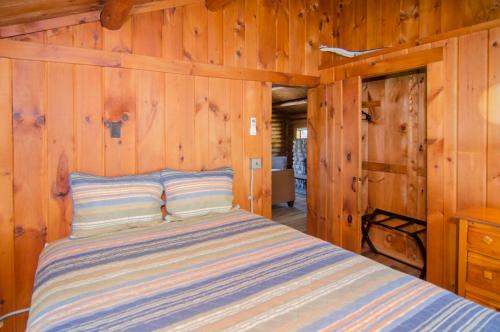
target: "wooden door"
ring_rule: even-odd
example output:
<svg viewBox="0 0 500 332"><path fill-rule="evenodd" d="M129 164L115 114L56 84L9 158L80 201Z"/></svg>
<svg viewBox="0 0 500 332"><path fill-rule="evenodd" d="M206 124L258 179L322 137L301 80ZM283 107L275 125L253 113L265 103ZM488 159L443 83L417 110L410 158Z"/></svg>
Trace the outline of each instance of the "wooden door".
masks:
<svg viewBox="0 0 500 332"><path fill-rule="evenodd" d="M342 82L343 105L342 110L343 122L342 155L341 166L343 174L341 182L343 189L343 200L340 224L341 232L341 244L343 248L359 253L361 252L361 219L360 210L361 188L360 182L361 176L361 80L359 76L347 79Z"/></svg>
<svg viewBox="0 0 500 332"><path fill-rule="evenodd" d="M308 95L308 130L307 167L308 234L315 236L352 251L361 252L360 187L361 169L361 78L357 77L310 89Z"/></svg>

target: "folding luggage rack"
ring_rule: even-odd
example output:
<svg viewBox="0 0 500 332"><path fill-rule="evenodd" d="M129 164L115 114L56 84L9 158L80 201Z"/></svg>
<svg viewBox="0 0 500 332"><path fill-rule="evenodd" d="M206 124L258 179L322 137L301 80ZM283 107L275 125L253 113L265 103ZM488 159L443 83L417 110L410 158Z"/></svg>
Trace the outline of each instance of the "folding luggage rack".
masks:
<svg viewBox="0 0 500 332"><path fill-rule="evenodd" d="M405 216L379 209L375 209L373 213L364 215L362 218L362 245L366 242L374 253L384 256L416 269L420 271L420 278L424 279L426 275L426 249L419 235L426 232L427 227L427 223L421 220ZM377 226L381 227L404 234L414 239L418 246L422 256L423 262L423 266L421 267L408 263L397 258L381 252L377 250L373 243L370 239L369 234L370 228L373 226ZM401 219L402 223L396 226L388 224L389 221L393 221ZM417 230L408 230L409 227L417 225Z"/></svg>

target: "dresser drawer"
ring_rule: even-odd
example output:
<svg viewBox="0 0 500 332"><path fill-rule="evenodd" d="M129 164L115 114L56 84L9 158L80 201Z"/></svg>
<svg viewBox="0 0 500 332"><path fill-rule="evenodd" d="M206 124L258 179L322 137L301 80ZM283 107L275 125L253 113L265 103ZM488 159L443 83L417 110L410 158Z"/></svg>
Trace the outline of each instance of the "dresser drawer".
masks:
<svg viewBox="0 0 500 332"><path fill-rule="evenodd" d="M472 249L480 252L483 254L487 255L500 259L500 228L487 226L481 224L475 223L471 223L469 227L467 239L468 246Z"/></svg>
<svg viewBox="0 0 500 332"><path fill-rule="evenodd" d="M481 289L484 289L497 294L500 293L500 260L490 258L470 251L468 255L467 272L467 283Z"/></svg>

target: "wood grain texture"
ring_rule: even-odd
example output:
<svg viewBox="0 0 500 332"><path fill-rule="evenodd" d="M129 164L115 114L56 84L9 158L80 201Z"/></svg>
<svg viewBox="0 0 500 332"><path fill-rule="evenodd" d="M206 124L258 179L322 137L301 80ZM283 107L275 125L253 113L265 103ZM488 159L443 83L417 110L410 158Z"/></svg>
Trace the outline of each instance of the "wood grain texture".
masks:
<svg viewBox="0 0 500 332"><path fill-rule="evenodd" d="M112 30L118 30L123 24L127 19L134 3L134 0L107 0L104 5L101 11L100 18L101 25L106 28Z"/></svg>
<svg viewBox="0 0 500 332"><path fill-rule="evenodd" d="M500 208L500 183L500 112L498 111L500 108L500 28L490 30L488 48L489 55L488 74L488 126L487 130L488 134L487 177L487 206L492 207Z"/></svg>
<svg viewBox="0 0 500 332"><path fill-rule="evenodd" d="M14 238L14 246L15 275L24 277L17 279L15 287L16 293L15 308L29 307L34 275L34 268L37 264L38 257L46 241L48 209L47 202L49 193L47 179L47 94L47 71L46 64L38 62L19 61L15 60L13 64L13 96L12 100L13 110L13 149L14 153L13 166L15 170L14 183L14 219L15 223ZM15 318L17 330L24 330L26 315ZM26 202L30 202L30 208L26 209ZM31 153L36 150L40 153Z"/></svg>
<svg viewBox="0 0 500 332"><path fill-rule="evenodd" d="M76 66L75 71L74 91L75 91L74 119L76 123L75 130L75 137L76 169L93 174L104 175L104 141L105 129L103 125L103 98L102 69L98 67L84 66ZM94 88L88 89L89 85Z"/></svg>
<svg viewBox="0 0 500 332"><path fill-rule="evenodd" d="M342 180L343 192L343 207L341 225L342 246L347 249L359 253L361 250L361 224L358 193L360 189L359 180L361 177L361 148L360 144L361 130L361 78L358 76L343 81L343 149L342 162L343 176Z"/></svg>
<svg viewBox="0 0 500 332"><path fill-rule="evenodd" d="M234 182L235 202L243 208L249 209L249 157L262 157L263 169L255 171L255 213L271 217L271 84L267 82L256 82L160 73L151 71L17 60L1 59L0 64L8 84L0 85L1 115L7 117L12 116L12 122L5 121L2 134L7 136L0 150L2 156L0 182L5 184L5 199L0 206L0 232L10 240L2 241L0 254L12 268L2 269L1 297L6 301L1 310L28 307L37 259L44 244L68 235L71 215L68 179L69 173L76 170L101 175L119 175L148 172L166 167L187 170L211 169L222 166L233 166L235 173ZM105 121L122 122L121 137L112 139ZM249 116L256 116L258 123L258 136L248 136ZM16 330L23 330L26 317L21 315L17 320ZM15 281L14 275L27 276ZM30 209L25 208L25 201L30 201ZM12 198L9 204L9 189ZM11 132L9 123L14 124Z"/></svg>
<svg viewBox="0 0 500 332"><path fill-rule="evenodd" d="M458 160L457 187L458 195L457 208L462 209L474 206L486 206L487 138L487 111L488 65L488 32L484 31L459 38L459 59L458 76L459 85L458 92Z"/></svg>
<svg viewBox="0 0 500 332"><path fill-rule="evenodd" d="M63 237L69 232L71 223L71 200L68 180L70 172L74 169L74 117L73 112L67 112L74 106L73 83L73 66L68 64L50 63L47 69L47 117L50 119L57 119L57 121L48 121L47 124L48 155L47 166L49 191L48 196L49 200L48 211L47 240L50 241Z"/></svg>
<svg viewBox="0 0 500 332"><path fill-rule="evenodd" d="M0 146L0 195L2 199L0 203L0 260L2 264L0 271L0 316L14 310L15 289L14 240L14 219L13 196L13 170L12 111L12 65L10 60L6 59L0 59L0 142L3 142ZM4 326L5 331L14 331L14 324L13 320L7 320Z"/></svg>
<svg viewBox="0 0 500 332"><path fill-rule="evenodd" d="M442 48L442 60L427 65L427 173L427 209L420 203L417 207L417 214L426 213L428 225L428 280L450 290L456 289L457 243L457 222L453 217L458 208L475 205L497 207L498 202L494 193L497 183L498 148L496 112L497 92L496 53L498 49L497 29L478 31L474 27L472 34L464 34L457 37L452 33L448 39L433 42L406 49L397 49L391 53L361 58L345 65L350 70L357 66L365 66L370 62L401 57L437 48ZM343 224L341 220L333 219L334 243L342 244L342 230L335 230ZM345 151L340 150L346 135L335 133L334 138L340 142L335 152L335 158L345 156ZM342 106L345 102L345 93L336 88L332 98L333 102ZM417 173L418 200L425 197L425 181ZM323 71L321 82L335 81L335 74L331 71ZM338 180L345 182L345 169L339 166L334 182ZM378 155L388 148L390 141L378 144ZM344 118L340 131L345 132L347 125ZM417 133L420 143L424 134L420 129ZM334 210L342 212L343 207L334 206ZM345 193L335 187L336 191L345 197ZM377 199L386 200L387 198L377 194ZM338 81L334 83L343 85L345 81Z"/></svg>
<svg viewBox="0 0 500 332"><path fill-rule="evenodd" d="M15 299L6 302L5 307L17 309L28 305L37 257L48 235L52 238L67 229L67 212L51 192L63 194L65 168L101 174L121 174L169 166L185 169L202 169L228 162L235 168L235 201L245 208L249 207L249 157L260 156L265 164L271 149L266 137L270 118L266 107L270 89L270 83L318 85L317 78L289 75L313 73L316 66L329 65L334 57L317 52L313 45L325 42L336 46L357 48L395 46L395 52L383 51L374 58L355 59L358 66L428 49L443 48L443 58L429 72L439 78L430 82L428 99L438 98L433 114L432 160L427 169L434 174L433 193L428 193L432 235L429 241L431 258L430 280L452 290L455 276L456 226L451 218L457 205L465 205L468 192L472 192L474 202L494 206L500 205L494 194L498 188L496 117L498 33L493 30L457 41L445 33L462 26L461 35L498 25L494 20L470 29L469 25L497 18L499 14L493 0L474 3L469 0L418 1L383 1L352 0L345 7L343 1L265 1L235 0L222 11L208 14L201 1L168 0L181 6L166 8L166 1L156 1L156 12L149 12L145 6L117 31L104 30L96 21L16 36L12 40L26 42L20 52L2 39L1 55L15 60L0 60L2 68L12 61L12 163L16 171L12 180L14 247L2 239L2 246L13 248L13 271L7 271L9 284L19 275L12 289L2 285L1 296L15 290ZM354 115L343 111L344 103L357 103L339 80L323 88L317 106L329 127L318 130L325 147L318 150L317 167L323 167L322 178L332 174L324 200L317 205L321 212L326 203L325 224L319 228L323 237L338 244L353 245L340 225L345 221L344 202L351 189L346 182L345 156L351 140ZM263 171L256 171L256 212L267 214L267 197L271 185ZM124 123L122 141L111 139L103 123L105 119L119 120L126 111L130 119ZM211 97L224 109L221 114L230 118L226 128L210 109ZM62 82L72 82L72 88L61 87L66 94L59 101L52 97L60 83L51 78L60 76ZM444 41L408 49L400 42L433 41L439 31ZM248 137L249 116L258 118L258 136ZM210 149L209 136L224 141L224 150ZM56 229L49 229L49 214L63 221ZM74 111L57 118L65 104ZM58 133L57 128L70 121L74 124ZM477 131L479 135L466 142L470 131ZM2 140L0 151L6 151L9 145ZM23 330L23 317L19 319L18 329ZM333 82L334 71L329 71L329 82ZM272 69L268 72L256 71L264 67ZM32 209L23 209L28 200ZM0 75L10 75L8 70L2 70ZM270 17L277 20L265 26ZM151 41L140 37L151 34ZM474 158L465 157L473 150ZM183 61L172 63L163 59ZM471 82L469 87L459 82ZM10 117L2 112L0 118Z"/></svg>

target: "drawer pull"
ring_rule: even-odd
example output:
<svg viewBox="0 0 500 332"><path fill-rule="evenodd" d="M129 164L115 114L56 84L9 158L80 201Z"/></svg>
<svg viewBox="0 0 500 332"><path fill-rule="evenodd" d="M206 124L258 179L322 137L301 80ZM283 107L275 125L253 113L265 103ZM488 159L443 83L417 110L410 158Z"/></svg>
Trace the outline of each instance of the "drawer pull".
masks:
<svg viewBox="0 0 500 332"><path fill-rule="evenodd" d="M483 271L483 277L488 280L492 280L493 278L493 273L489 271Z"/></svg>
<svg viewBox="0 0 500 332"><path fill-rule="evenodd" d="M493 241L493 240L490 236L486 235L482 237L482 241L487 245L490 245Z"/></svg>

